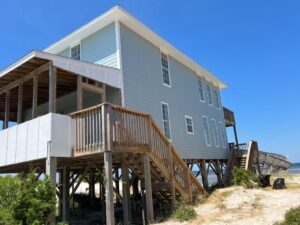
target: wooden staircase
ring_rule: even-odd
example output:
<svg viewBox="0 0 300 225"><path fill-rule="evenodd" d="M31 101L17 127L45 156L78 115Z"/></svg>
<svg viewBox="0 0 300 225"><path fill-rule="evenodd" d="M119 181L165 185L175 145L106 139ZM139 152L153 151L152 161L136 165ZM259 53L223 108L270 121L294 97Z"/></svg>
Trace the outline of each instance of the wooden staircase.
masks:
<svg viewBox="0 0 300 225"><path fill-rule="evenodd" d="M76 137L74 151L74 156L79 157L107 151L107 146L110 146L110 150L115 155L119 155L132 171L142 180L144 180L144 168L143 155L149 156L150 166L150 173L153 193L165 203L174 203L177 196L192 203L198 195L206 193L204 189L178 153L163 133L150 114L144 113L118 106L106 103L94 107L70 114L74 121Z"/></svg>
<svg viewBox="0 0 300 225"><path fill-rule="evenodd" d="M246 168L247 154L242 154L242 156L239 161L238 167L246 169L244 168Z"/></svg>
<svg viewBox="0 0 300 225"><path fill-rule="evenodd" d="M227 165L225 176L225 181L226 185L231 185L232 176L233 168L235 167L242 168L254 173L260 174L259 159L259 154L258 145L256 141L251 141L247 144L242 144L236 145L230 144L230 155L228 160Z"/></svg>

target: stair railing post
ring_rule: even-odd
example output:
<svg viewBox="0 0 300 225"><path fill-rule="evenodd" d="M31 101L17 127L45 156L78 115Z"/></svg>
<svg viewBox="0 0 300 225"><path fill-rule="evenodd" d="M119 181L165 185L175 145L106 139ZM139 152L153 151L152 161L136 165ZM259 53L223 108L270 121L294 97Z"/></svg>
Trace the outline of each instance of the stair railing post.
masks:
<svg viewBox="0 0 300 225"><path fill-rule="evenodd" d="M149 115L147 120L148 122L147 121L148 125L148 141L149 151L152 152L153 144L153 135L152 128L153 130L152 125L152 119L150 115Z"/></svg>

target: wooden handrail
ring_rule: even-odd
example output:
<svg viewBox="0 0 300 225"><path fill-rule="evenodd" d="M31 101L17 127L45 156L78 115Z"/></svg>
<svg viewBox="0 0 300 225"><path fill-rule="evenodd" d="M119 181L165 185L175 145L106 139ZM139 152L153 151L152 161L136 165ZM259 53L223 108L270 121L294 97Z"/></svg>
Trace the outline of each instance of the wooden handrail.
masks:
<svg viewBox="0 0 300 225"><path fill-rule="evenodd" d="M197 194L206 192L180 155L173 146L149 113L145 113L107 103L104 103L99 105L70 114L75 121L76 133L76 142L74 152L78 155L92 153L95 151L104 151L106 138L105 139L106 132L111 132L111 143L112 143L111 151L131 151L132 147L136 149L143 149L149 152L152 159L162 171L169 180L173 180L170 178L173 174L176 188L181 194L190 199ZM104 125L110 122L111 131L105 130ZM107 112L109 115L110 121L105 120ZM94 123L100 123L96 126Z"/></svg>

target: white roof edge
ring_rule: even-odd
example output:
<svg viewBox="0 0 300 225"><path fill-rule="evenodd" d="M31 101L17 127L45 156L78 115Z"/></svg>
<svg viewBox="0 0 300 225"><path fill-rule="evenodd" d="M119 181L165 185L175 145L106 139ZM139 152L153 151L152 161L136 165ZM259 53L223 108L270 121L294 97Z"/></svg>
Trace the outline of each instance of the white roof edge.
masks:
<svg viewBox="0 0 300 225"><path fill-rule="evenodd" d="M64 37L43 50L45 52L51 52L65 41L77 35L82 32L83 32L91 26L97 23L107 17L112 16L119 8L120 10L120 6L116 5L118 6L115 6L109 10L97 17L86 24L77 29ZM112 20L111 22L113 22Z"/></svg>
<svg viewBox="0 0 300 225"><path fill-rule="evenodd" d="M88 23L56 42L44 50L46 52L53 53L55 54L63 50L68 47L71 43L79 41L82 38L86 37L96 31L95 29L100 29L109 24L117 20L121 22L140 35L144 38L163 50L171 56L195 72L199 76L203 76L209 81L213 83L221 89L225 88L228 86L218 78L190 58L161 37L151 29L145 25L124 9L118 5L112 8L103 14L97 17Z"/></svg>
<svg viewBox="0 0 300 225"><path fill-rule="evenodd" d="M0 77L1 77L10 72L29 60L35 57L53 61L55 59L61 58L62 59L79 63L87 64L90 66L98 67L102 67L104 69L112 71L119 71L119 69L105 66L84 61L80 61L66 57L42 51L37 50L33 50L27 54L14 63L10 65L4 69L0 71Z"/></svg>
<svg viewBox="0 0 300 225"><path fill-rule="evenodd" d="M34 50L30 52L24 56L14 63L12 64L0 71L0 77L1 77L18 67L24 63L32 58L36 57L35 56L36 51Z"/></svg>
<svg viewBox="0 0 300 225"><path fill-rule="evenodd" d="M0 78L13 70L29 60L35 57L47 60L52 61L53 65L59 68L87 77L91 78L95 80L100 81L111 86L122 89L123 85L122 73L120 69L113 68L84 61L77 60L49 53L34 50L26 55L16 62L2 71L0 73Z"/></svg>

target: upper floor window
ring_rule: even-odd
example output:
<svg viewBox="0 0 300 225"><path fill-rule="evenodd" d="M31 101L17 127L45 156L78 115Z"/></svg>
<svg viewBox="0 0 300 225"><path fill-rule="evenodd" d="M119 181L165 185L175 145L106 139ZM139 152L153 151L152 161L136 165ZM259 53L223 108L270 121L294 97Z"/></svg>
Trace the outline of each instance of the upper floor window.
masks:
<svg viewBox="0 0 300 225"><path fill-rule="evenodd" d="M220 102L219 93L217 88L215 88L214 91L215 103L217 108L220 109Z"/></svg>
<svg viewBox="0 0 300 225"><path fill-rule="evenodd" d="M199 77L198 80L198 87L200 99L203 103L205 101L204 94L203 83L202 78Z"/></svg>
<svg viewBox="0 0 300 225"><path fill-rule="evenodd" d="M71 48L71 58L73 59L80 60L80 44L77 45Z"/></svg>
<svg viewBox="0 0 300 225"><path fill-rule="evenodd" d="M208 102L210 105L213 105L212 98L212 92L211 88L210 83L207 82L206 85L207 92Z"/></svg>
<svg viewBox="0 0 300 225"><path fill-rule="evenodd" d="M212 130L214 142L216 147L219 147L220 145L219 139L219 135L217 125L217 123L215 119L213 119L211 120L212 124Z"/></svg>
<svg viewBox="0 0 300 225"><path fill-rule="evenodd" d="M161 104L162 110L163 124L164 132L166 136L170 141L171 139L171 131L170 122L169 111L169 107L167 103L162 102Z"/></svg>
<svg viewBox="0 0 300 225"><path fill-rule="evenodd" d="M185 116L186 128L188 134L194 134L193 123L192 117L189 116Z"/></svg>
<svg viewBox="0 0 300 225"><path fill-rule="evenodd" d="M171 87L170 73L169 68L169 63L168 56L166 54L162 53L161 54L161 64L163 79L163 84L169 87Z"/></svg>
<svg viewBox="0 0 300 225"><path fill-rule="evenodd" d="M204 132L206 144L207 146L211 146L211 138L209 126L208 120L209 119L205 116L202 117L203 120Z"/></svg>

